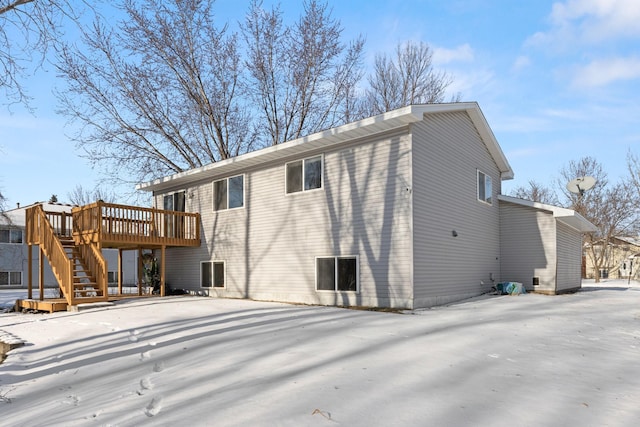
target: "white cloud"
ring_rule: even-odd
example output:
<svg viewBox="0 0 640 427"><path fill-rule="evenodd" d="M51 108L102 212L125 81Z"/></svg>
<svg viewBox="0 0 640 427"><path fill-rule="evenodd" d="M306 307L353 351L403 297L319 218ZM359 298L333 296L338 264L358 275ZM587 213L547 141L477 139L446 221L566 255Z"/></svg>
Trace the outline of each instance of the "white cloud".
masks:
<svg viewBox="0 0 640 427"><path fill-rule="evenodd" d="M577 68L571 85L577 88L602 87L620 81L637 79L640 78L640 57L631 57L629 58L620 58L595 60L583 67Z"/></svg>
<svg viewBox="0 0 640 427"><path fill-rule="evenodd" d="M640 1L636 0L569 0L554 3L549 18L552 25L548 32L537 32L527 40L527 44L536 45L545 45L552 44L557 47L565 46L580 43L592 44L615 39L640 37Z"/></svg>
<svg viewBox="0 0 640 427"><path fill-rule="evenodd" d="M441 65L446 64L453 62L472 62L474 59L474 52L469 44L464 44L451 49L444 48L438 47L434 48L433 57L433 63Z"/></svg>
<svg viewBox="0 0 640 427"><path fill-rule="evenodd" d="M529 57L524 55L522 55L517 57L512 66L512 70L514 71L518 71L528 67L530 64L531 66L531 61Z"/></svg>

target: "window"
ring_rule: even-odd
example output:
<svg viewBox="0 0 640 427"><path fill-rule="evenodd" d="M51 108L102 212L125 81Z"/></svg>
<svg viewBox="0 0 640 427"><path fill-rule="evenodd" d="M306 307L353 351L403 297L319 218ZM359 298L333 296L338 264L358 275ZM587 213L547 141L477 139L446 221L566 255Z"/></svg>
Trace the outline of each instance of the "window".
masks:
<svg viewBox="0 0 640 427"><path fill-rule="evenodd" d="M107 279L108 283L111 284L117 283L118 275L117 276L117 271L108 271L107 274L108 278Z"/></svg>
<svg viewBox="0 0 640 427"><path fill-rule="evenodd" d="M18 271L0 271L0 286L17 285L22 285L22 272Z"/></svg>
<svg viewBox="0 0 640 427"><path fill-rule="evenodd" d="M358 292L358 268L357 257L348 256L346 257L320 257L316 258L316 289L319 291L345 291Z"/></svg>
<svg viewBox="0 0 640 427"><path fill-rule="evenodd" d="M203 261L201 264L201 287L210 288L212 287L217 288L225 288L225 263L222 261L215 261L211 262L207 261Z"/></svg>
<svg viewBox="0 0 640 427"><path fill-rule="evenodd" d="M478 170L477 173L477 190L478 200L492 205L492 180L490 176Z"/></svg>
<svg viewBox="0 0 640 427"><path fill-rule="evenodd" d="M10 229L0 229L0 243L23 244L23 236L22 229L13 229L15 228Z"/></svg>
<svg viewBox="0 0 640 427"><path fill-rule="evenodd" d="M297 161L286 164L286 194L322 188L323 156L318 156Z"/></svg>
<svg viewBox="0 0 640 427"><path fill-rule="evenodd" d="M216 181L213 184L213 189L214 211L239 208L244 206L244 176L242 175L237 176Z"/></svg>

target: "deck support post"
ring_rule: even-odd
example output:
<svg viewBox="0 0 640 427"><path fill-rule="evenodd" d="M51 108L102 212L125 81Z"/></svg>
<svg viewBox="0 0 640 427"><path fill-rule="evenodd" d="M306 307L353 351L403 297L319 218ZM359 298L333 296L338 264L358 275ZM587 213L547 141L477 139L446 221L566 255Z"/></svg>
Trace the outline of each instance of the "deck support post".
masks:
<svg viewBox="0 0 640 427"><path fill-rule="evenodd" d="M166 294L165 287L165 273L166 269L165 268L166 250L166 246L162 244L161 251L161 256L160 275L161 275L160 282L161 295L163 298Z"/></svg>
<svg viewBox="0 0 640 427"><path fill-rule="evenodd" d="M43 260L44 256L44 252L40 244L39 251L39 299L40 301L44 300L44 265Z"/></svg>
<svg viewBox="0 0 640 427"><path fill-rule="evenodd" d="M138 295L141 296L142 294L142 290L143 268L143 260L142 262L143 251L142 247L138 247L137 267L138 265L137 272L137 279Z"/></svg>
<svg viewBox="0 0 640 427"><path fill-rule="evenodd" d="M31 244L28 244L28 290L27 299L32 299L32 288L33 274L32 267L33 269L32 249L33 249Z"/></svg>
<svg viewBox="0 0 640 427"><path fill-rule="evenodd" d="M118 252L118 269L117 276L118 290L118 294L121 295L122 293L122 280L123 276L122 272L123 266L123 249L119 247Z"/></svg>

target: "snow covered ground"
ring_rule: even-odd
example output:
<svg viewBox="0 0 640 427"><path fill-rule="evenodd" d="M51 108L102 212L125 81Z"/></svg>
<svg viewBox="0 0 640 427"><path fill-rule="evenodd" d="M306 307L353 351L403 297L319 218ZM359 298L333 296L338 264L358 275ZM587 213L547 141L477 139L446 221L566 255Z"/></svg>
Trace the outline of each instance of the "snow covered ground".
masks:
<svg viewBox="0 0 640 427"><path fill-rule="evenodd" d="M110 307L72 313L38 314L0 313L0 331L24 339L26 346L10 351L0 369L0 426L137 426L141 425L240 426L635 426L640 425L640 283L612 280L597 284L586 282L582 292L560 296L526 295L481 297L444 307L401 314L187 296L121 301ZM16 291L0 291L0 306L14 303Z"/></svg>

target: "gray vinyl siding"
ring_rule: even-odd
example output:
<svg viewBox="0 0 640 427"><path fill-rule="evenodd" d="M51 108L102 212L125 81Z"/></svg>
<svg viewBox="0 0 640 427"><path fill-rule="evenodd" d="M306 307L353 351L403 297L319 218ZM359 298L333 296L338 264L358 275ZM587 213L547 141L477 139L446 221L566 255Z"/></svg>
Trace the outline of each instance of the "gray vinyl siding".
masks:
<svg viewBox="0 0 640 427"><path fill-rule="evenodd" d="M497 196L501 187L499 170L467 114L463 112L428 115L425 120L412 125L413 187L413 213L414 235L413 247L414 261L414 303L416 307L432 306L490 291L492 278L497 280L499 276L499 216ZM477 170L492 177L493 205L488 205L477 200ZM451 234L455 230L457 238Z"/></svg>
<svg viewBox="0 0 640 427"><path fill-rule="evenodd" d="M533 290L533 277L539 277L539 285L534 290L549 292L554 292L556 284L556 221L551 213L523 206L500 201L500 210L501 229L500 233L501 245L501 281L521 282L529 290Z"/></svg>
<svg viewBox="0 0 640 427"><path fill-rule="evenodd" d="M405 133L343 146L341 150L315 154L324 154L323 189L285 195L285 164L298 158L291 158L245 172L245 207L240 209L214 212L212 208L212 179L187 189L186 211L202 213L202 244L200 248L176 248L167 251L167 282L172 286L199 290L200 262L213 260L226 261L226 288L208 290L212 296L246 298L318 304L410 307L412 294L411 282L410 163L409 140ZM358 256L360 293L320 292L315 291L315 258L325 256ZM156 205L162 206L162 194L157 194Z"/></svg>
<svg viewBox="0 0 640 427"><path fill-rule="evenodd" d="M559 222L557 226L557 254L558 258L557 271L557 283L556 292L565 292L581 288L582 241L582 234L578 231L564 224Z"/></svg>

